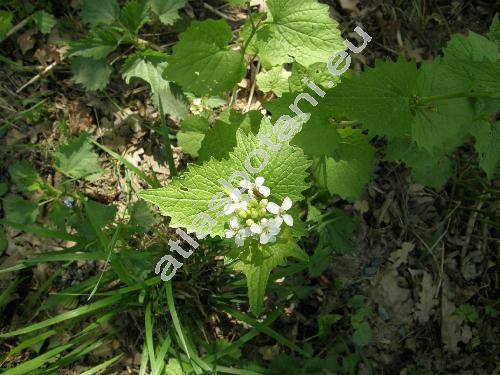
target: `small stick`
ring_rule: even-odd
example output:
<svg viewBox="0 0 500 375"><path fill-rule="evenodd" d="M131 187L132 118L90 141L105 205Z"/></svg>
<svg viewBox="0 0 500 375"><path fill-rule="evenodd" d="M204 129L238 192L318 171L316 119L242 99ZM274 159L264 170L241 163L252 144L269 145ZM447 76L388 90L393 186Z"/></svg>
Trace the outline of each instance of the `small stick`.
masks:
<svg viewBox="0 0 500 375"><path fill-rule="evenodd" d="M246 112L245 113L249 111L251 106L255 90L256 84L256 76L258 73L260 69L261 63L261 61L259 60L253 76L253 79L251 88L248 100L247 105L244 112Z"/></svg>
<svg viewBox="0 0 500 375"><path fill-rule="evenodd" d="M55 68L55 67L59 62L57 61L55 61L48 66L42 71L32 78L26 83L16 90L16 93L19 93L24 89L30 85L37 81L44 75L48 73Z"/></svg>
<svg viewBox="0 0 500 375"><path fill-rule="evenodd" d="M33 17L29 16L21 21L10 29L5 36L5 39L15 33L27 24L32 18Z"/></svg>
<svg viewBox="0 0 500 375"><path fill-rule="evenodd" d="M237 22L238 20L231 17L219 11L219 10L204 2L203 4L204 8L225 19L233 22Z"/></svg>

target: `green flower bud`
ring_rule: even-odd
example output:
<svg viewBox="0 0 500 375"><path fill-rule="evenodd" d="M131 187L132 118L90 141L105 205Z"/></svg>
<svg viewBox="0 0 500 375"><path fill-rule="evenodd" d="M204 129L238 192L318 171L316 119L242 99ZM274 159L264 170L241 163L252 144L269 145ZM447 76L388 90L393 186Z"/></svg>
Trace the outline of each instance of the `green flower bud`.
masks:
<svg viewBox="0 0 500 375"><path fill-rule="evenodd" d="M241 209L238 213L238 216L243 219L245 219L249 216L248 215L246 211L242 209L242 211Z"/></svg>
<svg viewBox="0 0 500 375"><path fill-rule="evenodd" d="M254 221L251 219L247 219L246 221L246 225L248 226L252 226L250 225L254 224Z"/></svg>

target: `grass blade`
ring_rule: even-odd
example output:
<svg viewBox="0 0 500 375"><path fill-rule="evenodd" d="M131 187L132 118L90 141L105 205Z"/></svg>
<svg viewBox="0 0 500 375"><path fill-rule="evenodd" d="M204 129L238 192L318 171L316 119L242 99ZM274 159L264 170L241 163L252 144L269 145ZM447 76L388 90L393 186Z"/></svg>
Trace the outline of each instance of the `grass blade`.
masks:
<svg viewBox="0 0 500 375"><path fill-rule="evenodd" d="M120 301L123 297L119 295L115 295L101 300L91 304L83 306L38 323L10 332L5 333L0 335L0 338L6 338L20 335L28 333L63 322L70 319L89 314L93 312L112 305Z"/></svg>

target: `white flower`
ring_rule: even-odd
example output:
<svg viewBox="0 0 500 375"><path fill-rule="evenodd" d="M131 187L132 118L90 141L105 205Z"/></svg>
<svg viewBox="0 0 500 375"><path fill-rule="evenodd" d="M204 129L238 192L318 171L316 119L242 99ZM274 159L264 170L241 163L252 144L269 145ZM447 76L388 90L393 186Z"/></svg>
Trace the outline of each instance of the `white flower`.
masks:
<svg viewBox="0 0 500 375"><path fill-rule="evenodd" d="M239 229L239 225L237 217L232 217L230 221L230 229L225 230L225 237L228 239L232 238L238 233Z"/></svg>
<svg viewBox="0 0 500 375"><path fill-rule="evenodd" d="M265 186L264 183L265 179L261 176L260 176L255 179L255 183L251 183L250 181L246 180L241 181L240 186L248 190L250 195L251 194L252 194L254 189L258 191L262 196L267 197L269 196L271 192L269 187Z"/></svg>
<svg viewBox="0 0 500 375"><path fill-rule="evenodd" d="M283 220L288 226L293 226L293 217L290 215L285 213L292 207L292 202L290 198L286 196L281 205L281 207L275 203L273 202L269 202L266 207L267 211L275 215L279 218Z"/></svg>
<svg viewBox="0 0 500 375"><path fill-rule="evenodd" d="M238 194L231 193L230 196L232 203L225 205L223 211L224 215L230 215L236 211L242 209L246 210L248 206L248 202L249 200L248 196L240 194L236 195Z"/></svg>
<svg viewBox="0 0 500 375"><path fill-rule="evenodd" d="M272 243L276 241L276 235L280 232L280 228L282 221L278 219L274 219L266 220L261 220L262 225L261 226L262 230L260 234L260 243L263 244Z"/></svg>
<svg viewBox="0 0 500 375"><path fill-rule="evenodd" d="M235 242L238 247L243 246L246 238L252 235L251 231L247 228L243 228L238 231L235 236Z"/></svg>

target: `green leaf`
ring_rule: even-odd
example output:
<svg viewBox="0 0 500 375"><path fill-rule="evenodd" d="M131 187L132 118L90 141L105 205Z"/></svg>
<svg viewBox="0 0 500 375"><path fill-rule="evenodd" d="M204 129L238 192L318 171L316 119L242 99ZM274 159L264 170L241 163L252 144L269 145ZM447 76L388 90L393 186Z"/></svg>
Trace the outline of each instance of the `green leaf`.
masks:
<svg viewBox="0 0 500 375"><path fill-rule="evenodd" d="M210 128L209 122L204 118L199 116L189 115L181 124L181 131L177 132L177 137L178 145L182 148L183 152L192 156L193 157L197 157L202 144L204 138L206 133Z"/></svg>
<svg viewBox="0 0 500 375"><path fill-rule="evenodd" d="M262 310L263 302L265 294L267 283L271 272L275 267L284 265L286 257L293 257L304 261L308 261L308 256L297 244L288 242L284 243L278 243L265 247L254 248L248 259L240 259L234 263L233 268L244 273L247 279L249 301L252 312L255 316L259 316Z"/></svg>
<svg viewBox="0 0 500 375"><path fill-rule="evenodd" d="M370 325L366 322L362 322L359 326L355 331L353 335L353 342L356 346L361 347L367 346L371 343L373 338L373 334Z"/></svg>
<svg viewBox="0 0 500 375"><path fill-rule="evenodd" d="M493 124L483 120L475 123L474 124L470 131L476 140L475 148L479 155L480 159L479 165L487 174L488 178L492 179L500 164L500 122L493 123Z"/></svg>
<svg viewBox="0 0 500 375"><path fill-rule="evenodd" d="M4 39L6 35L12 27L13 13L9 11L1 10L0 11L0 42Z"/></svg>
<svg viewBox="0 0 500 375"><path fill-rule="evenodd" d="M475 307L469 304L462 304L456 309L455 314L472 323L477 323L479 320L479 315Z"/></svg>
<svg viewBox="0 0 500 375"><path fill-rule="evenodd" d="M72 58L71 69L76 83L81 84L86 90L93 91L103 90L109 82L112 71L111 66L104 60L95 60L91 58L78 57L73 59Z"/></svg>
<svg viewBox="0 0 500 375"><path fill-rule="evenodd" d="M321 113L314 113L307 122L303 124L301 130L293 139L292 144L301 147L306 154L310 156L333 156L339 147L340 145L340 137L335 125L329 120L328 116L321 116Z"/></svg>
<svg viewBox="0 0 500 375"><path fill-rule="evenodd" d="M262 91L266 93L271 91L279 97L281 97L284 92L290 91L288 80L291 74L291 73L287 71L281 66L276 66L267 71L258 73L256 79L258 88Z"/></svg>
<svg viewBox="0 0 500 375"><path fill-rule="evenodd" d="M233 150L237 143L236 138L237 129L241 129L246 133L252 130L256 134L256 124L259 124L262 117L260 113L256 111L249 112L243 115L238 112L233 110L229 110L222 113L211 129L207 131L202 141L199 153L199 164L207 161L212 157L217 160L221 160L228 157L229 152Z"/></svg>
<svg viewBox="0 0 500 375"><path fill-rule="evenodd" d="M235 171L247 172L252 179L261 176L265 178L266 184L271 190L272 198L281 202L287 195L294 202L303 200L302 191L308 188L309 184L305 182L307 175L306 171L310 164L300 149L284 143L278 151L273 151L261 143L252 132L246 134L241 130L237 131L237 147L229 154L229 158L220 161L212 159L202 165L189 165L187 171L180 177L175 179L165 188L141 191L140 196L145 200L155 204L159 207L162 214L171 217L170 227L174 228L183 227L190 233L195 231L192 227L193 220L204 211L214 222L208 233L213 237L222 236L225 226L229 219L227 216L218 216L221 208L209 209L209 203L215 194L221 193L221 197L213 203L220 203L227 193L218 181L222 178L228 180ZM261 148L269 155L269 163L259 173L248 173L245 167L245 160L252 151ZM272 132L271 125L265 117L261 125L260 134L268 136L274 144L279 142Z"/></svg>
<svg viewBox="0 0 500 375"><path fill-rule="evenodd" d="M400 138L389 143L386 152L386 159L395 161L402 160L412 171L412 179L419 184L435 188L443 186L448 180L451 174L452 165L450 159L446 156L446 152L432 154L426 150L418 147L415 142L411 142L410 138Z"/></svg>
<svg viewBox="0 0 500 375"><path fill-rule="evenodd" d="M156 221L154 216L149 208L148 204L144 201L141 200L136 202L133 206L131 211L131 215L129 225L136 227L143 232L148 232Z"/></svg>
<svg viewBox="0 0 500 375"><path fill-rule="evenodd" d="M150 85L152 93L152 102L158 110L160 101L161 101L164 112L165 113L176 119L181 119L187 116L188 112L186 100L180 89L164 78L164 72L167 65L165 61L165 55L154 51L145 51L130 56L122 68L122 77L128 85L132 78L138 78L144 80Z"/></svg>
<svg viewBox="0 0 500 375"><path fill-rule="evenodd" d="M69 141L70 142L66 145L59 146L54 155L56 168L61 172L66 175L73 178L84 178L90 181L95 180L102 172L97 154L93 150L92 146L87 139L88 134L82 133L81 135Z"/></svg>
<svg viewBox="0 0 500 375"><path fill-rule="evenodd" d="M492 98L500 99L500 58L496 62L491 61L475 62L468 64L467 69L472 78L474 93L483 96L488 96Z"/></svg>
<svg viewBox="0 0 500 375"><path fill-rule="evenodd" d="M103 228L107 225L113 222L117 212L116 206L112 205L106 205L96 201L92 200L88 200L85 205L87 216L91 217L97 228Z"/></svg>
<svg viewBox="0 0 500 375"><path fill-rule="evenodd" d="M313 169L313 173L319 184L327 189L332 194L338 195L342 198L350 201L354 201L360 198L366 185L370 180L373 173L375 161L374 156L375 150L370 144L367 137L358 130L347 128L339 130L341 141L336 158L323 158L316 160Z"/></svg>
<svg viewBox="0 0 500 375"><path fill-rule="evenodd" d="M39 190L43 184L42 180L35 169L31 165L26 162L21 162L13 163L9 168L9 173L11 177L12 181L17 187L20 191L25 192L30 192Z"/></svg>
<svg viewBox="0 0 500 375"><path fill-rule="evenodd" d="M115 0L85 0L81 13L82 21L93 26L97 25L102 24L108 25L113 23L118 19L120 10L118 4Z"/></svg>
<svg viewBox="0 0 500 375"><path fill-rule="evenodd" d="M440 100L418 106L412 126L412 138L420 148L424 148L431 153L444 149L449 153L463 143L467 135L467 127L474 118L474 110L472 104L467 98L452 98L454 99ZM454 75L445 65L437 63L424 65L420 71L417 83L417 92L419 97L430 97L465 92L468 88L468 83Z"/></svg>
<svg viewBox="0 0 500 375"><path fill-rule="evenodd" d="M320 315L319 319L318 320L318 335L323 338L326 338L332 326L343 318L343 316L339 314L326 314L324 315Z"/></svg>
<svg viewBox="0 0 500 375"><path fill-rule="evenodd" d="M344 211L337 209L332 210L333 217L326 219L318 224L317 231L319 235L319 240L313 255L310 259L309 268L309 273L311 277L317 277L331 264L331 255L333 251L345 254L353 252L353 245L351 241L351 236L357 225L351 216L347 215Z"/></svg>
<svg viewBox="0 0 500 375"><path fill-rule="evenodd" d="M123 26L127 29L134 35L136 35L142 26L149 21L150 6L150 2L147 0L128 0L122 9L120 15L120 21Z"/></svg>
<svg viewBox="0 0 500 375"><path fill-rule="evenodd" d="M31 224L35 222L38 215L38 206L37 204L23 198L22 196L10 194L3 198L3 207L5 215L5 219L13 223L27 225Z"/></svg>
<svg viewBox="0 0 500 375"><path fill-rule="evenodd" d="M325 63L316 63L306 67L294 62L292 66L291 76L288 79L291 92L301 92L308 89L306 84L302 80L306 77L310 80L324 89L332 88L332 84L338 83L340 80L340 76L333 76L328 70Z"/></svg>
<svg viewBox="0 0 500 375"><path fill-rule="evenodd" d="M261 24L251 45L251 50L258 52L265 66L274 66L295 61L305 66L319 62L326 63L331 55L346 48L339 31L337 22L330 17L328 5L319 3L315 0L267 0L268 12L267 19Z"/></svg>
<svg viewBox="0 0 500 375"><path fill-rule="evenodd" d="M484 37L471 32L466 36L458 34L454 35L445 48L443 62L447 67L451 73L455 74L455 80L467 83L466 87L467 91L472 88L475 94L490 96L500 98L500 70L498 62L500 56L497 43L491 41Z"/></svg>
<svg viewBox="0 0 500 375"><path fill-rule="evenodd" d="M321 101L316 108L309 104L303 104L299 107L306 112L311 112L311 115L307 121L303 123L301 129L294 137L291 143L302 148L305 153L310 156L323 156L325 155L332 156L339 147L340 138L335 125L330 120L330 113ZM264 108L271 112L273 120L277 120L281 115L294 115L289 106L293 104L298 93L285 93L282 97L272 101L263 103ZM295 119L300 122L299 118ZM321 138L321 142L317 141Z"/></svg>
<svg viewBox="0 0 500 375"><path fill-rule="evenodd" d="M498 59L498 49L495 43L480 35L470 31L467 36L459 34L454 34L444 50L444 61L448 62L451 64L456 61L464 61L468 62L473 61L477 62L487 60L493 61Z"/></svg>
<svg viewBox="0 0 500 375"><path fill-rule="evenodd" d="M56 24L56 20L53 15L43 10L36 12L33 16L38 29L44 34L48 34Z"/></svg>
<svg viewBox="0 0 500 375"><path fill-rule="evenodd" d="M0 197L4 196L8 191L8 187L7 183L2 182L1 184L0 182Z"/></svg>
<svg viewBox="0 0 500 375"><path fill-rule="evenodd" d="M166 76L181 85L184 91L191 92L201 96L221 94L233 88L244 76L246 72L246 63L240 53L230 50L228 44L232 37L231 29L224 20L209 20L202 21L193 21L187 30L179 35L179 41L173 48L173 53L168 60L169 64L166 70Z"/></svg>
<svg viewBox="0 0 500 375"><path fill-rule="evenodd" d="M97 60L106 58L109 54L117 48L121 41L122 37L119 33L119 31L108 29L95 29L83 39L72 41L70 44L70 48L68 54L71 58L77 56L95 59Z"/></svg>
<svg viewBox="0 0 500 375"><path fill-rule="evenodd" d="M236 136L239 126L235 123L227 123L217 120L213 127L205 135L201 143L199 154L199 162L202 163L211 159L212 158L219 160L226 158L229 152L233 150L237 143Z"/></svg>
<svg viewBox="0 0 500 375"><path fill-rule="evenodd" d="M351 120L358 120L369 130L371 135L384 135L391 139L410 134L413 119L409 103L409 98L416 93L417 70L414 62L407 62L401 59L396 62L388 61L383 62L377 61L374 68L370 69L351 79L342 77L342 82L327 92L324 103L318 105L318 111L325 111L327 107L332 109L332 114L336 117L345 117Z"/></svg>
<svg viewBox="0 0 500 375"><path fill-rule="evenodd" d="M157 15L162 23L167 26L172 25L180 18L178 11L182 8L187 4L187 0L151 0L151 8L153 12Z"/></svg>
<svg viewBox="0 0 500 375"><path fill-rule="evenodd" d="M490 29L488 33L487 32L487 37L492 41L497 43L497 45L500 45L500 22L499 13L498 13L494 16L491 26L490 24Z"/></svg>

